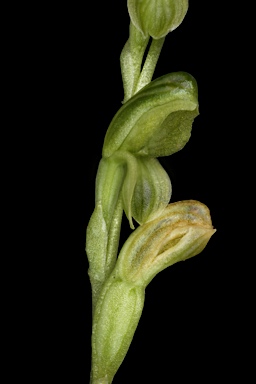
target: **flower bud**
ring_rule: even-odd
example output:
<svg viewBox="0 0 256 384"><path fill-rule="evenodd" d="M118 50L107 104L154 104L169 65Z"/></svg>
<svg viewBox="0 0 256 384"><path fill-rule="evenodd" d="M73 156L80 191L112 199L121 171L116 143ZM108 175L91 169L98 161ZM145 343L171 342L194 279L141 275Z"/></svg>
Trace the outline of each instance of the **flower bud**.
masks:
<svg viewBox="0 0 256 384"><path fill-rule="evenodd" d="M145 287L153 278L158 272L175 263L187 259L196 255L202 251L215 231L212 226L209 209L204 204L191 200L170 204L165 209L157 218L139 227L133 232L125 243L119 255L116 267L117 272L122 279L128 282L141 285Z"/></svg>
<svg viewBox="0 0 256 384"><path fill-rule="evenodd" d="M135 26L137 28L146 36L151 35L154 39L158 39L167 35L171 31L172 31L180 25L184 18L188 9L188 0L128 0L128 10L131 20Z"/></svg>
<svg viewBox="0 0 256 384"><path fill-rule="evenodd" d="M195 79L187 73L183 72L179 72L166 75L156 79L144 87L124 104L116 114L112 120L106 134L103 147L103 156L108 157L118 150L122 150L141 155L155 157L172 154L183 148L190 137L193 119L198 115L198 98L197 85Z"/></svg>

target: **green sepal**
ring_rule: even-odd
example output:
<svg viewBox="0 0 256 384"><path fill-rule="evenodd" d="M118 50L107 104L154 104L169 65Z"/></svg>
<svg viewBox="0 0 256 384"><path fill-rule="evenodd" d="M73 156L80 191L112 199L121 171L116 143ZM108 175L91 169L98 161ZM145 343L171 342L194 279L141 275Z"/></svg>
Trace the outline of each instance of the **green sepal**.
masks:
<svg viewBox="0 0 256 384"><path fill-rule="evenodd" d="M131 229L135 229L134 228L132 217L133 217L132 204L134 193L135 188L138 181L139 176L140 172L138 162L135 156L134 156L128 152L124 152L118 151L115 155L122 159L125 165L126 171L125 177L122 189L122 196L123 208L130 225Z"/></svg>
<svg viewBox="0 0 256 384"><path fill-rule="evenodd" d="M165 144L160 133L163 124L169 115L175 112L181 112L180 117L182 117L182 111L198 111L198 98L197 85L195 80L190 74L183 72L176 72L158 78L143 88L124 104L116 114L111 122L106 134L103 147L103 157L109 157L119 149L136 153L144 154L147 150L147 143L154 140L155 135L161 137L161 143ZM161 148L159 156L163 151L168 152L168 148ZM183 142L183 132L180 132L181 142ZM177 128L177 122L174 118L176 131L179 132ZM158 156L155 150L154 151L154 156ZM165 124L163 129L167 131ZM180 140L178 136L176 143ZM168 138L169 134L170 133L166 132ZM170 144L167 138L167 143Z"/></svg>
<svg viewBox="0 0 256 384"><path fill-rule="evenodd" d="M171 196L172 188L170 179L167 173L157 159L143 156L135 156L128 152L124 151L118 151L109 158L123 166L125 170L125 175L122 188L122 202L124 211L129 221L130 227L134 230L133 218L140 224L142 224L153 219L160 214L169 203Z"/></svg>
<svg viewBox="0 0 256 384"><path fill-rule="evenodd" d="M189 140L191 136L192 126L194 119L199 115L198 108L191 111L184 111L184 110L171 113L163 122L160 129L152 136L144 147L139 153L140 154L156 157L167 156L177 152L183 148Z"/></svg>
<svg viewBox="0 0 256 384"><path fill-rule="evenodd" d="M130 223L131 228L134 229L132 218L134 218L140 225L148 221L152 220L161 213L168 204L170 200L172 191L170 178L157 159L144 157L136 157L136 168L133 166L128 167L123 189L123 203L125 212Z"/></svg>
<svg viewBox="0 0 256 384"><path fill-rule="evenodd" d="M128 11L131 19L134 25L146 36L151 35L154 39L158 39L165 36L179 26L183 20L187 12L188 8L188 0L128 0Z"/></svg>
<svg viewBox="0 0 256 384"><path fill-rule="evenodd" d="M111 226L114 212L116 208L119 197L122 187L125 174L125 168L122 159L120 159L116 156L113 156L109 158L104 158L100 161L96 178L96 188L95 195L96 205L99 201L102 206L103 214L106 224L108 231Z"/></svg>
<svg viewBox="0 0 256 384"><path fill-rule="evenodd" d="M191 200L169 204L157 218L137 228L128 238L120 252L116 266L116 271L123 280L135 284L148 285L155 275L172 264L187 259L196 255L202 251L215 231L212 226L209 209L203 204L197 201Z"/></svg>

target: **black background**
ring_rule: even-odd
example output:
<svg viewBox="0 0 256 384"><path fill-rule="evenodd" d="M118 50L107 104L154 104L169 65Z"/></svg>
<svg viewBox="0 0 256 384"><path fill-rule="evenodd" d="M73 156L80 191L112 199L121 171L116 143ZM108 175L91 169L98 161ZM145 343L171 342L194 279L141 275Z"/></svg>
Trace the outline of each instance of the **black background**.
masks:
<svg viewBox="0 0 256 384"><path fill-rule="evenodd" d="M191 139L182 151L160 161L171 177L173 189L171 202L187 199L199 200L209 207L216 232L203 252L194 258L175 265L159 274L146 289L146 300L142 316L129 351L114 380L117 383L185 382L191 380L206 382L228 377L234 368L230 355L236 355L239 337L230 326L239 309L233 267L239 265L229 245L237 236L229 228L235 224L230 217L233 205L233 196L237 181L233 170L234 161L229 149L234 123L230 123L231 97L234 90L232 78L234 52L229 40L234 34L233 27L227 24L228 11L221 13L208 2L191 1L188 12L182 24L167 37L155 72L154 79L169 72L186 71L193 75L198 82L200 115L194 121ZM44 9L43 29L37 38L33 66L42 91L40 110L41 134L44 158L40 171L47 185L42 185L44 197L39 205L49 209L48 222L52 246L48 247L49 263L47 269L54 287L50 294L51 300L50 313L47 317L47 327L51 336L43 365L54 367L54 378L57 383L68 377L71 383L80 384L89 382L90 365L91 305L90 285L87 273L88 263L84 249L86 227L94 207L94 183L105 133L112 118L120 107L123 95L119 61L120 53L128 37L129 19L125 1L110 0L86 5L64 5L51 9ZM121 239L121 244L130 232L125 216ZM47 312L50 305L44 302Z"/></svg>

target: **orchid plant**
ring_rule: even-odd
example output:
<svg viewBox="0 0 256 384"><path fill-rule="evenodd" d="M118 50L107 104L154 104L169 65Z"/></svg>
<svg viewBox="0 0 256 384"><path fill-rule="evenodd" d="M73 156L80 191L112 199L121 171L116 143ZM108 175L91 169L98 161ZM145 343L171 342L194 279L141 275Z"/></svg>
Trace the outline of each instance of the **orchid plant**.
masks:
<svg viewBox="0 0 256 384"><path fill-rule="evenodd" d="M189 73L179 72L167 74L152 81L155 68L166 36L181 24L188 10L188 0L127 0L130 19L129 36L120 55L120 61L124 92L124 97L122 105L113 118L107 130L103 145L102 156L96 176L95 207L87 227L86 250L89 262L89 274L92 290L92 304L93 312L91 384L111 384L128 350L143 310L146 287L159 272L171 265L194 256L202 251L215 231L212 225L209 209L202 203L194 200L189 200L170 203L172 188L170 179L157 158L163 156L168 156L182 149L190 138L193 121L198 114L198 92L196 80ZM119 241L123 211L127 217L132 231L118 255Z"/></svg>

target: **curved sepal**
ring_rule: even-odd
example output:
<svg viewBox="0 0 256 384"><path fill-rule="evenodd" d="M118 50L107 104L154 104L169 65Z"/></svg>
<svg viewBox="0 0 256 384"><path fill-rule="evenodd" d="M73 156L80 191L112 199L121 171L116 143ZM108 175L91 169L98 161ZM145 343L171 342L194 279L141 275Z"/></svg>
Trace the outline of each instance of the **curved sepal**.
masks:
<svg viewBox="0 0 256 384"><path fill-rule="evenodd" d="M134 229L133 219L140 224L142 224L153 219L161 213L165 209L169 202L171 197L172 188L170 179L167 173L157 159L143 156L135 156L128 152L122 151L117 151L110 159L123 166L125 170L125 176L122 188L122 201L124 211L129 221L130 227Z"/></svg>
<svg viewBox="0 0 256 384"><path fill-rule="evenodd" d="M136 181L133 173L134 167L128 167L126 178L123 187L123 197L124 209L130 223L131 228L134 229L134 226L132 222L133 217L140 225L148 221L152 220L161 213L168 204L170 200L172 191L170 178L157 159L142 157L137 157L136 162Z"/></svg>
<svg viewBox="0 0 256 384"><path fill-rule="evenodd" d="M161 145L165 143L161 135L162 126L166 136L168 139L170 126L171 125L166 123L172 121L171 117L167 120L168 116L174 113L180 112L181 123L179 131L178 119L172 118L175 126L175 132L179 134L175 139L176 143L183 140L182 121L187 119L183 117L182 112L193 112L192 117L198 114L198 94L196 81L190 74L183 72L176 72L161 77L153 81L143 88L124 104L116 114L112 120L106 134L103 147L103 157L109 157L119 149L139 154L143 154L149 151L147 147L148 143L156 140L160 135ZM154 147L154 156L160 156L163 151L162 147L158 154ZM163 150L168 153L168 147ZM171 141L167 139L168 146Z"/></svg>
<svg viewBox="0 0 256 384"><path fill-rule="evenodd" d="M191 135L193 120L197 117L199 113L197 108L191 111L184 111L184 110L171 113L163 122L160 129L152 136L144 147L139 153L140 154L156 157L167 156L177 152L183 148L189 140Z"/></svg>

